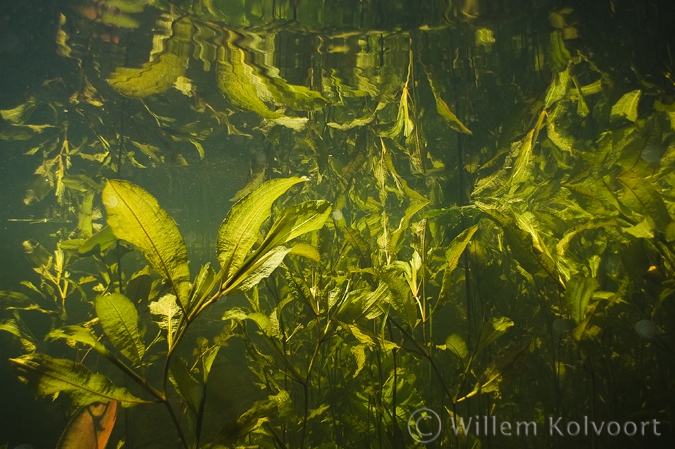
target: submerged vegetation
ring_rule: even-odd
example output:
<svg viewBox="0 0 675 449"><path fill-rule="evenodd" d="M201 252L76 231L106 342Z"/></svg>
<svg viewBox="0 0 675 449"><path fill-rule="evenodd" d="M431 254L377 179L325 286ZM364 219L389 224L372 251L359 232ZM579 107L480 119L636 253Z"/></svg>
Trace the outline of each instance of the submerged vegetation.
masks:
<svg viewBox="0 0 675 449"><path fill-rule="evenodd" d="M34 270L14 285L3 276L0 294L0 329L11 345L9 362L20 380L39 395L69 404L73 419L58 443L60 449L159 446L166 447L386 448L419 447L424 433L410 431L409 416L424 407L438 414L442 428L432 447L573 447L607 447L667 447L673 440L675 345L675 124L674 71L643 74L636 62L627 71L584 41L581 12L542 0L527 16L501 5L502 23L480 2L429 1L414 15L418 2L321 2L215 1L179 2L112 0L100 3L77 2L61 11L55 49L68 66L61 78L51 79L12 108L1 110L0 138L7 151L22 151L35 167L23 200L24 208L48 207L46 215L11 219L45 226L42 238L23 241L23 249ZM548 424L551 417L576 422L660 422L659 433L572 436L543 431L516 438L453 426L461 418L493 416L502 421ZM165 186L190 173L208 196L203 206L213 213L236 191L217 219L224 218L215 235L200 235L206 227L181 229L163 204ZM88 441L75 438L80 421L96 417L105 422ZM238 384L218 384L219 370L238 373ZM246 176L214 175L225 166L246 167ZM153 48L141 57L130 46L141 39ZM166 173L141 188L143 171ZM183 217L194 222L202 211Z"/></svg>

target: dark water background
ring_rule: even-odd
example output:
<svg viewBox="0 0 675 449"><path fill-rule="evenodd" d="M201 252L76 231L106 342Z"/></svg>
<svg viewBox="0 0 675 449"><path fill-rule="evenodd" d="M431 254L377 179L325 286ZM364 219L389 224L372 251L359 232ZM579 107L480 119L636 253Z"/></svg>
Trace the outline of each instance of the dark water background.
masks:
<svg viewBox="0 0 675 449"><path fill-rule="evenodd" d="M480 16L471 26L491 28L497 41L489 47L474 46L474 67L455 55L455 50L475 37L463 30L451 30L443 40L421 38L419 45L428 61L459 90L474 82L478 87L471 90L472 100L482 108L467 112L461 104L456 114L469 117L477 141L495 139L488 133L512 111L501 99L502 89L543 91L550 83L550 72L544 67L535 67L533 53L518 50L518 39L525 39L541 50L550 31L547 16L551 10L567 6L574 9L580 35L586 47L594 49L593 60L615 74L637 72L647 81L656 83L663 71L674 69L675 35L671 29L675 20L675 1L610 1L503 0L492 2L480 2ZM247 141L232 136L209 142L206 159L184 167L170 164L158 165L149 169L123 168L123 177L151 191L176 220L188 243L191 258L214 262L215 233L231 204L229 200L246 182L252 161L268 143ZM68 1L48 2L14 0L0 2L0 109L12 108L48 80L73 73L72 63L57 55L54 41L61 11L73 15ZM0 141L0 290L15 290L32 269L24 257L20 242L30 239L40 240L59 229L59 223L33 224L7 221L14 218L40 217L49 206L43 203L27 206L23 203L24 193L35 169L35 160L23 155L29 146ZM16 379L6 359L20 354L20 346L7 334L0 331L0 446L7 442L10 448L22 443L30 443L36 449L53 447L67 421L68 408L62 400L38 399ZM233 344L217 362L222 369L215 369L213 383L226 386L209 400L216 420L236 417L261 396L245 373L243 345ZM312 39L292 30L281 34L275 60L288 83L303 84L312 54L307 49ZM126 49L125 58L131 67L147 60L149 25L145 29L120 31L120 45L103 44L93 37L91 44L118 59L121 49ZM400 23L401 15L390 17L374 14L375 20L366 22L390 30L442 22L441 13L422 2L404 2L410 13L402 16L408 20ZM441 153L446 166L461 165L467 155L459 152L442 152L441 148L454 147L466 136L429 132L430 152ZM148 413L132 409L125 417L126 426L134 434L133 425L142 428L166 420L164 409ZM390 40L382 49L382 73L398 68L387 63L407 56L407 41ZM354 47L342 54L335 54L333 63L337 73L355 59ZM462 204L467 198L448 181L446 196L448 203ZM172 437L158 434L156 440L128 442L131 447L158 447ZM208 327L209 320L218 321L225 305L219 306L204 317L204 326ZM48 325L43 316L27 318L34 326ZM359 20L345 15L343 19L352 31ZM197 82L206 82L206 75L194 75ZM377 8L381 2L370 2L369 7ZM433 98L422 98L430 106ZM325 2L327 10L335 2Z"/></svg>

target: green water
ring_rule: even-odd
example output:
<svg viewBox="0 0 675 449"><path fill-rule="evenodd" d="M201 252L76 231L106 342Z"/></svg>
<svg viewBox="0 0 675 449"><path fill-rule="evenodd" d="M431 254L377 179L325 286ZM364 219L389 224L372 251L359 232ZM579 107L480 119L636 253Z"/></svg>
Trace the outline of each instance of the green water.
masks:
<svg viewBox="0 0 675 449"><path fill-rule="evenodd" d="M160 0L58 1L43 5L18 0L0 5L0 411L0 448L29 444L34 448L279 448L673 448L675 369L675 141L674 6L667 2L524 0L335 1L211 0L167 2ZM101 409L101 402L118 411L82 428L74 424Z"/></svg>

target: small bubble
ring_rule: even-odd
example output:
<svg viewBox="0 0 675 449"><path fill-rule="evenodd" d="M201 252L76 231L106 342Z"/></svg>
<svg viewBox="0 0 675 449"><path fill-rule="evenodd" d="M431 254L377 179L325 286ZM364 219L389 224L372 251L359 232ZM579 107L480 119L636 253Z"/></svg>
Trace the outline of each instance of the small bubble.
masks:
<svg viewBox="0 0 675 449"><path fill-rule="evenodd" d="M334 209L331 214L333 219L336 221L339 221L344 219L344 217L342 211L339 209Z"/></svg>

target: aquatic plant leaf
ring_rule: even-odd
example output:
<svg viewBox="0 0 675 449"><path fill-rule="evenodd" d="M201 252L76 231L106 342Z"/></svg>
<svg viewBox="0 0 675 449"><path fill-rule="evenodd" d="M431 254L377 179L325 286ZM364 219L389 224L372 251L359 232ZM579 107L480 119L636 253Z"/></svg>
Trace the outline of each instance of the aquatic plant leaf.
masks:
<svg viewBox="0 0 675 449"><path fill-rule="evenodd" d="M273 396L268 396L268 399L255 402L251 408L240 416L237 420L224 426L221 430L217 439L221 443L227 445L232 445L240 438L252 432L260 427L274 417L278 415L284 416L287 412L291 410L291 398L288 392L283 390Z"/></svg>
<svg viewBox="0 0 675 449"><path fill-rule="evenodd" d="M291 177L293 178L281 178L268 181L259 188L241 200L235 203L220 227L217 238L216 247L223 274L225 280L229 279L243 264L248 254L259 237L260 227L271 216L271 207L275 200L294 185L307 180L306 178Z"/></svg>
<svg viewBox="0 0 675 449"><path fill-rule="evenodd" d="M512 351L492 362L481 376L479 391L484 392L493 391L503 379L505 377L512 374L515 371L521 370L530 348L530 344L528 343L514 351Z"/></svg>
<svg viewBox="0 0 675 449"><path fill-rule="evenodd" d="M413 297L406 281L401 277L386 275L384 279L389 290L388 301L392 307L410 328L414 328L417 323L418 315L418 306Z"/></svg>
<svg viewBox="0 0 675 449"><path fill-rule="evenodd" d="M593 278L585 276L581 274L576 274L567 282L565 293L566 304L571 317L579 325L584 319L586 311L586 307L594 292L599 286L598 282Z"/></svg>
<svg viewBox="0 0 675 449"><path fill-rule="evenodd" d="M342 302L337 308L336 315L341 323L352 324L365 316L369 319L371 319L381 314L381 310L385 308L389 293L389 288L385 282L380 282L375 290L370 292L364 289L359 289L350 291Z"/></svg>
<svg viewBox="0 0 675 449"><path fill-rule="evenodd" d="M401 240L405 231L409 228L409 224L412 217L429 204L429 200L423 200L425 201L414 202L407 207L403 217L401 219L398 228L392 233L387 245L388 256L393 257L397 254L402 244Z"/></svg>
<svg viewBox="0 0 675 449"><path fill-rule="evenodd" d="M141 68L130 68L120 67L116 69L108 80L108 83L117 91L124 96L132 98L143 98L165 92L172 87L178 77L183 76L185 71L186 58L180 56L172 53L165 53L159 57L157 61L147 63Z"/></svg>
<svg viewBox="0 0 675 449"><path fill-rule="evenodd" d="M91 347L101 354L108 358L112 358L113 357L104 345L100 343L96 337L89 329L76 325L70 325L54 329L45 336L45 341L50 341L58 339L64 339L70 342L77 342L85 344Z"/></svg>
<svg viewBox="0 0 675 449"><path fill-rule="evenodd" d="M26 295L20 292L4 290L0 291L0 307L5 310L13 310L34 309L40 307Z"/></svg>
<svg viewBox="0 0 675 449"><path fill-rule="evenodd" d="M94 373L84 366L67 359L56 359L44 354L35 353L26 355L13 359L9 359L20 381L36 391L41 396L47 396L62 392L69 396L75 406L84 406L98 402L108 402L115 399L124 407L153 402L141 399L133 395L125 388L116 386L105 376L99 373Z"/></svg>
<svg viewBox="0 0 675 449"><path fill-rule="evenodd" d="M122 95L132 98L141 98L165 92L172 87L178 78L184 76L190 56L189 52L192 33L192 21L186 16L172 23L171 35L166 41L165 45L167 50L158 55L152 55L155 59L146 63L140 68L132 68L118 67L108 80L109 84Z"/></svg>
<svg viewBox="0 0 675 449"><path fill-rule="evenodd" d="M638 109L638 105L641 94L641 90L639 89L625 94L611 107L611 118L623 117L634 123L637 121Z"/></svg>
<svg viewBox="0 0 675 449"><path fill-rule="evenodd" d="M215 345L211 347L201 355L203 379L203 385L207 385L212 366L214 362L219 350L222 347L218 345Z"/></svg>
<svg viewBox="0 0 675 449"><path fill-rule="evenodd" d="M344 131L359 127L365 126L373 121L377 115L377 112L385 107L387 103L379 102L373 112L369 113L364 116L342 124L340 124L333 122L328 122L326 126Z"/></svg>
<svg viewBox="0 0 675 449"><path fill-rule="evenodd" d="M414 128L414 124L409 115L408 103L409 99L409 92L407 86L403 86L399 103L399 107L396 120L390 128L379 132L379 136L382 137L395 138L403 131L405 137L409 136L412 132Z"/></svg>
<svg viewBox="0 0 675 449"><path fill-rule="evenodd" d="M675 131L675 103L666 104L659 101L655 101L654 105L654 109L657 111L666 113L669 119L671 127L671 130Z"/></svg>
<svg viewBox="0 0 675 449"><path fill-rule="evenodd" d="M453 130L470 135L472 135L472 133L456 116L451 110L445 101L439 96L434 92L436 103L436 107L439 114Z"/></svg>
<svg viewBox="0 0 675 449"><path fill-rule="evenodd" d="M450 297L450 290L453 278L452 273L458 265L461 256L473 236L478 228L477 224L469 228L468 228L463 231L453 240L445 254L447 262L441 287L438 298L439 302L447 301Z"/></svg>
<svg viewBox="0 0 675 449"><path fill-rule="evenodd" d="M127 358L136 365L139 365L145 353L145 346L143 340L143 332L140 331L138 325L139 316L135 306L127 297L120 293L115 292L108 295L98 295L94 301L96 312L98 316L104 332L114 346Z"/></svg>
<svg viewBox="0 0 675 449"><path fill-rule="evenodd" d="M636 173L631 172L620 175L616 179L622 184L624 194L620 201L632 210L652 219L657 230L663 232L669 223L673 221L670 216L668 210L660 193L648 180L641 177Z"/></svg>
<svg viewBox="0 0 675 449"><path fill-rule="evenodd" d="M179 324L182 313L182 309L178 306L175 295L170 294L166 294L157 301L154 301L149 304L149 310L153 318L158 318L157 323L160 329L166 329L167 331L169 347L172 347L173 337L178 329Z"/></svg>
<svg viewBox="0 0 675 449"><path fill-rule="evenodd" d="M366 359L365 350L367 345L361 344L349 347L350 351L354 357L357 364L357 367L352 377L355 378L361 372L365 365Z"/></svg>
<svg viewBox="0 0 675 449"><path fill-rule="evenodd" d="M101 230L84 241L77 249L78 253L82 256L86 256L94 254L101 254L118 240L110 226L105 226Z"/></svg>
<svg viewBox="0 0 675 449"><path fill-rule="evenodd" d="M26 102L19 105L11 109L4 110L0 110L0 116L6 121L13 124L18 125L23 125L30 116L37 106L39 104L34 96L30 96Z"/></svg>
<svg viewBox="0 0 675 449"><path fill-rule="evenodd" d="M114 400L107 403L98 402L84 407L72 418L64 431L59 438L56 449L105 449L116 420L118 403Z"/></svg>
<svg viewBox="0 0 675 449"><path fill-rule="evenodd" d="M482 325L475 353L475 355L479 354L483 349L506 333L508 329L514 325L514 322L510 319L506 317L495 317L489 322L487 322Z"/></svg>
<svg viewBox="0 0 675 449"><path fill-rule="evenodd" d="M462 337L457 334L452 334L448 336L445 342L445 348L453 353L459 357L463 359L467 357L468 353L467 345Z"/></svg>
<svg viewBox="0 0 675 449"><path fill-rule="evenodd" d="M518 147L517 156L510 179L511 187L511 193L513 193L518 186L529 179L531 175L533 164L533 150L535 129L532 129L527 135Z"/></svg>
<svg viewBox="0 0 675 449"><path fill-rule="evenodd" d="M198 275L192 285L189 296L190 300L189 301L193 308L198 308L207 298L215 286L214 282L216 279L217 274L209 262L202 266Z"/></svg>
<svg viewBox="0 0 675 449"><path fill-rule="evenodd" d="M27 258L32 265L36 268L44 267L52 263L53 255L40 243L34 240L25 240L22 245L24 252Z"/></svg>
<svg viewBox="0 0 675 449"><path fill-rule="evenodd" d="M244 292L258 284L261 280L266 278L282 263L284 258L292 249L284 246L277 246L255 258L255 261L247 267L245 271L237 273L234 280L228 284L227 289L223 292L231 292L237 290Z"/></svg>
<svg viewBox="0 0 675 449"><path fill-rule="evenodd" d="M566 47L563 40L563 34L561 30L555 30L550 34L549 47L549 57L551 69L555 72L560 72L566 69L571 58L571 54Z"/></svg>
<svg viewBox="0 0 675 449"><path fill-rule="evenodd" d="M554 103L560 100L566 95L570 77L570 68L568 65L567 68L560 72L554 73L552 81L548 89L545 100L545 108L547 109Z"/></svg>
<svg viewBox="0 0 675 449"><path fill-rule="evenodd" d="M255 112L261 117L267 119L275 119L284 115L271 109L263 102L258 94L257 87L249 78L253 72L252 68L245 63L245 52L234 45L230 40L234 38L234 33L230 33L226 45L219 48L219 53L216 67L217 85L221 92L230 102L236 108Z"/></svg>
<svg viewBox="0 0 675 449"><path fill-rule="evenodd" d="M187 260L187 249L175 222L159 205L156 199L146 191L139 187L126 181L109 180L103 191L103 199L108 215L108 222L116 237L127 241L139 249L155 271L168 281L184 309L188 309L188 299L190 276Z"/></svg>
<svg viewBox="0 0 675 449"><path fill-rule="evenodd" d="M331 212L332 206L330 202L322 200L316 201L307 201L283 210L270 229L265 239L258 250L263 253L279 245L282 245L303 234L317 230L323 227L327 219Z"/></svg>
<svg viewBox="0 0 675 449"><path fill-rule="evenodd" d="M202 386L192 375L186 361L181 357L175 356L171 359L170 366L170 379L176 390L195 415L198 415L204 396L204 391Z"/></svg>
<svg viewBox="0 0 675 449"><path fill-rule="evenodd" d="M0 323L0 331L5 331L17 337L21 343L25 351L31 353L35 352L37 348L37 345L33 335L31 335L27 328L21 323L15 319L7 319Z"/></svg>
<svg viewBox="0 0 675 449"><path fill-rule="evenodd" d="M313 246L309 244L305 243L295 243L291 248L290 254L299 255L307 258L317 263L321 263L321 256L318 250Z"/></svg>

